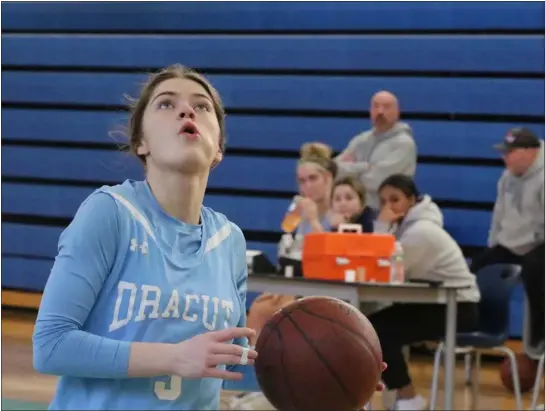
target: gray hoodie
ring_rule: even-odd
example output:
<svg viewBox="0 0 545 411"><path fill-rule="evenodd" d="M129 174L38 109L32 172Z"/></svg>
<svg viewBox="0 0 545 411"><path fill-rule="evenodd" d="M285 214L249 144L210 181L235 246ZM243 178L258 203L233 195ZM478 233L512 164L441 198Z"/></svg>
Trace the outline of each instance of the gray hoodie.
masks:
<svg viewBox="0 0 545 411"><path fill-rule="evenodd" d="M499 244L508 249L515 254L522 255L527 253L544 241L545 213L544 165L545 151L544 142L541 140L541 148L533 165L521 176L515 176L506 169L498 183L498 193L494 208L491 227L489 234L488 245L492 247Z"/></svg>
<svg viewBox="0 0 545 411"><path fill-rule="evenodd" d="M415 173L417 157L416 148L411 127L403 122L397 122L393 128L382 134L377 134L373 128L354 137L343 152L335 159L339 169L339 177L350 175L358 179L365 187L367 191L367 203L371 208L378 209L380 204L378 194L378 187L388 177L394 174L403 174L413 177ZM355 162L341 161L341 157L348 154L355 157Z"/></svg>
<svg viewBox="0 0 545 411"><path fill-rule="evenodd" d="M443 216L438 206L433 202L429 196L425 195L417 204L413 206L400 224L390 228L388 224L379 221L375 221L375 232L391 232L402 245L407 278L440 281L447 285L453 285L457 284L470 286L469 288L460 290L458 294L458 301L465 302L478 302L480 298L480 293L476 282L476 278L470 271L461 249L455 241L443 228Z"/></svg>

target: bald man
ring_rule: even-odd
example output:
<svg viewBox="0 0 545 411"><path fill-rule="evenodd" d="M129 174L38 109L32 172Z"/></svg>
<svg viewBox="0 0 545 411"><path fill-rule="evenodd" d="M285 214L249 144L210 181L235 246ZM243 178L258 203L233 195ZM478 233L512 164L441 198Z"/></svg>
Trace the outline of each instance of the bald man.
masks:
<svg viewBox="0 0 545 411"><path fill-rule="evenodd" d="M400 173L413 177L416 169L417 153L411 127L407 124L400 121L400 113L399 104L396 96L387 91L380 91L371 98L370 114L373 128L354 137L343 152L335 159L339 168L339 176L351 175L359 179L367 191L367 205L376 210L380 209L380 203L378 195L378 188L383 181L391 175Z"/></svg>

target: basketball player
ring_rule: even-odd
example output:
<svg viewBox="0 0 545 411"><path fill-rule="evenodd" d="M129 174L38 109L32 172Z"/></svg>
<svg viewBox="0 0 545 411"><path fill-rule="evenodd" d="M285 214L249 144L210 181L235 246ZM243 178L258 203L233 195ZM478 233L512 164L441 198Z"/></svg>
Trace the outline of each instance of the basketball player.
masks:
<svg viewBox="0 0 545 411"><path fill-rule="evenodd" d="M202 205L210 170L222 160L225 143L224 112L219 95L206 79L183 66L175 65L151 76L132 108L129 123L130 150L142 161L146 171L146 181L126 181L121 185L99 188L83 202L72 222L60 237L58 255L44 291L34 333L34 366L40 372L60 376L56 394L49 409L125 410L193 409L206 410L218 409L221 388L254 391L259 390L253 370L244 366L253 364L258 353L248 347L248 339L255 337L255 331L245 328L246 274L245 240L240 229L224 216Z"/></svg>
<svg viewBox="0 0 545 411"><path fill-rule="evenodd" d="M245 240L240 229L224 216L202 205L210 170L222 160L225 143L224 113L218 93L203 77L181 66L172 66L151 77L132 109L129 124L130 149L141 159L146 171L146 181L125 181L122 185L99 188L83 202L72 222L60 237L58 254L45 289L34 332L34 366L40 372L60 376L57 391L50 409L132 410L189 409L209 410L218 409L223 380L230 382L242 379L241 367L252 364L258 353L248 348L247 339L255 333L244 327L246 288Z"/></svg>

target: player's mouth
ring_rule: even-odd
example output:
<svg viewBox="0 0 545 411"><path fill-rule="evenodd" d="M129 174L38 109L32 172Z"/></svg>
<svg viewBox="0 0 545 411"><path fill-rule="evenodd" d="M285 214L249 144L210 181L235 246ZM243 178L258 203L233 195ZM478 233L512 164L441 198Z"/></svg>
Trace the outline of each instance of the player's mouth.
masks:
<svg viewBox="0 0 545 411"><path fill-rule="evenodd" d="M186 121L182 126L179 131L179 135L181 135L192 141L197 139L199 136L199 132L195 124L191 121Z"/></svg>

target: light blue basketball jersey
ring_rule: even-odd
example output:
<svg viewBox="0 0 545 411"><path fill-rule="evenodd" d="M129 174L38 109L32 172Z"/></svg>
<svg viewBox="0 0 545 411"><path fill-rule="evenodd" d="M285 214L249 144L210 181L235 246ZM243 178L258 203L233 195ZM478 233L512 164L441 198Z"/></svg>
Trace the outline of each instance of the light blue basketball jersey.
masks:
<svg viewBox="0 0 545 411"><path fill-rule="evenodd" d="M128 181L121 185L99 189L82 204L70 226L63 233L59 241L59 252L45 290L34 334L34 366L40 371L61 376L50 409L76 409L113 410L142 409L211 410L218 409L222 381L217 379L185 379L169 376L153 378L127 378L130 342L153 342L176 343L205 332L245 325L246 274L245 241L242 232L223 215L203 206L200 225L187 225L167 215L158 204L147 182ZM253 372L245 372L253 385L257 389ZM233 342L247 346L247 340ZM248 371L249 367L236 366Z"/></svg>

